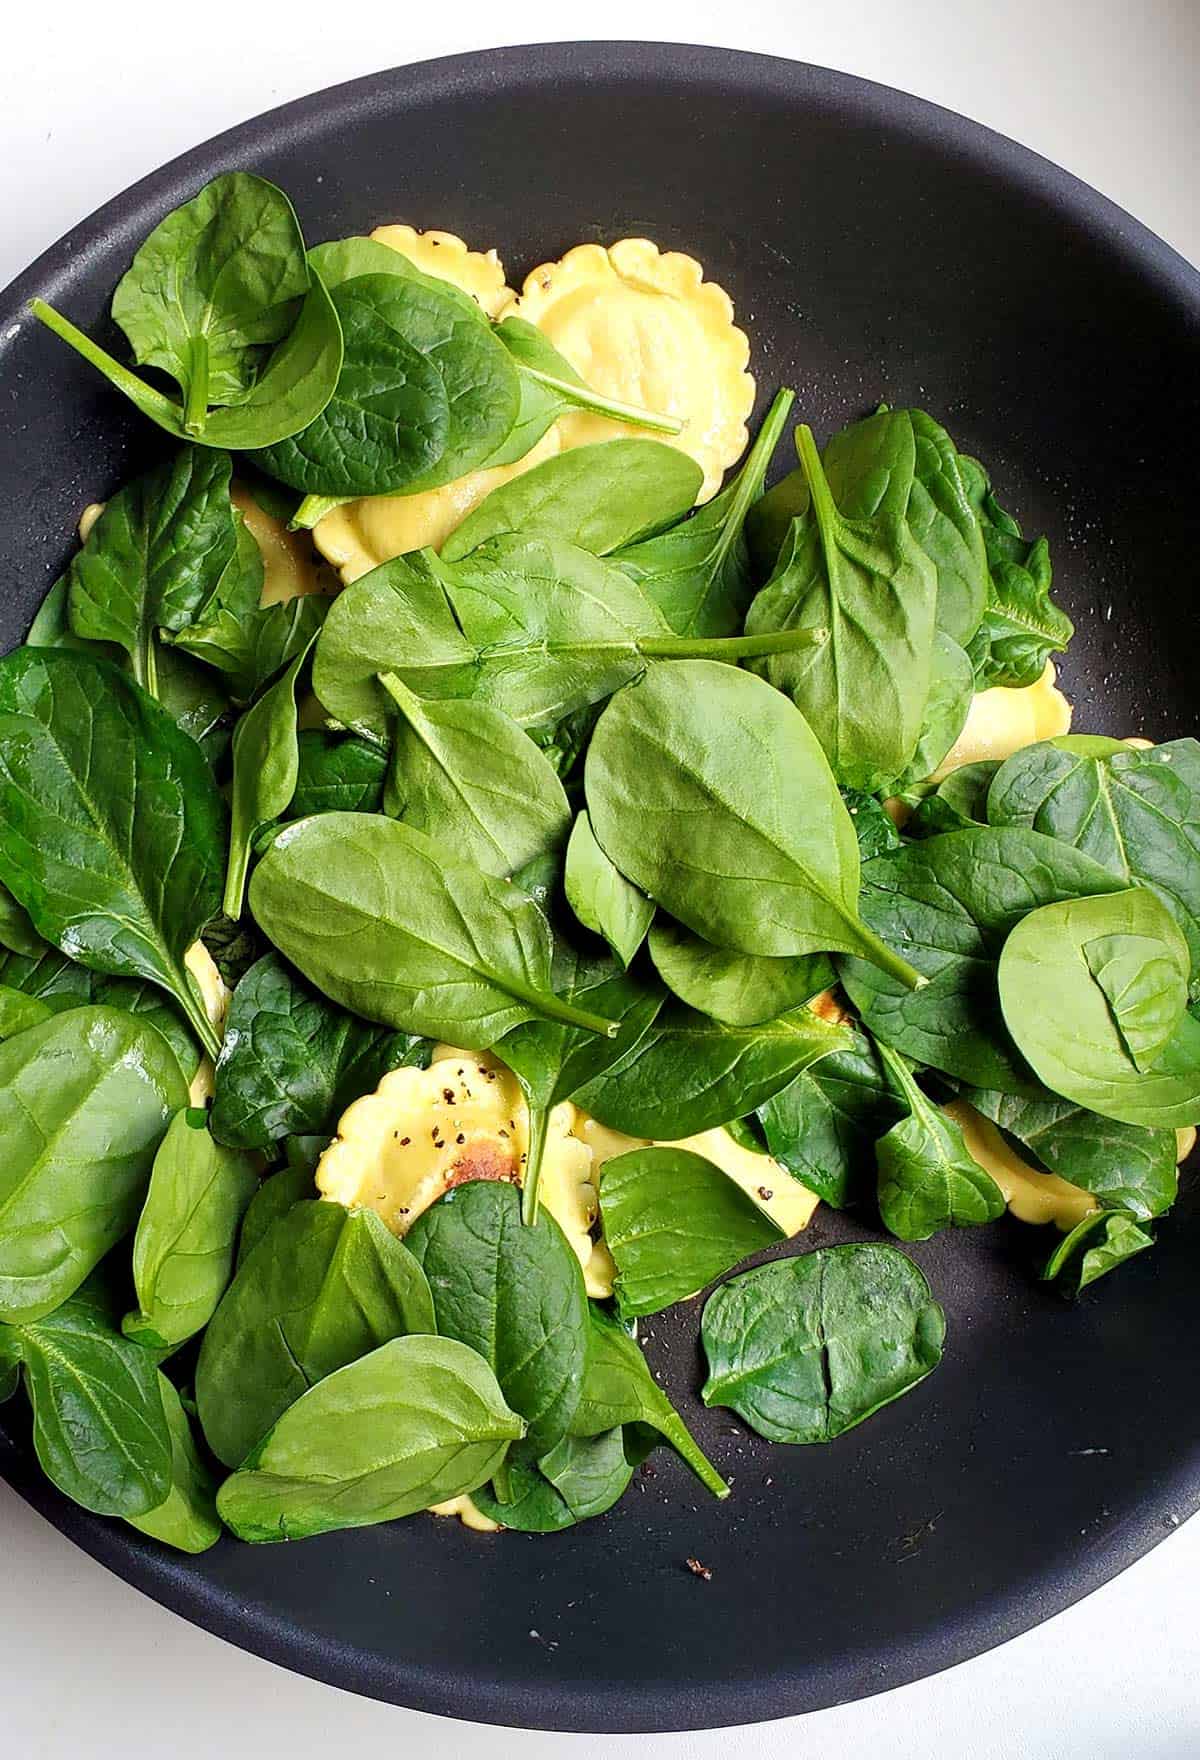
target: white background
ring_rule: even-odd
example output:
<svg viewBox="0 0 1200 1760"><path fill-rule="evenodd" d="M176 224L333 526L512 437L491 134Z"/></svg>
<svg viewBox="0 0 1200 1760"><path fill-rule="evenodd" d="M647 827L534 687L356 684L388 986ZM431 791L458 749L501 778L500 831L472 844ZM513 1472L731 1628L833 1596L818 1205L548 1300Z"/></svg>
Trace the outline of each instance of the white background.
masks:
<svg viewBox="0 0 1200 1760"><path fill-rule="evenodd" d="M772 0L611 0L592 11L529 0L522 6L413 6L401 0L339 0L329 8L222 0L27 3L7 9L0 66L0 285L93 208L178 152L268 107L340 80L430 55L567 36L676 39L767 51L855 72L941 102L1018 138L1100 187L1200 265L1200 0ZM1107 1588L1026 1638L937 1678L855 1706L745 1731L649 1738L574 1737L491 1731L360 1701L242 1654L154 1606L69 1545L0 1484L0 1756L7 1760L51 1757L300 1760L357 1751L450 1760L517 1755L533 1760L589 1760L637 1754L645 1760L847 1759L883 1749L891 1760L1192 1760L1200 1753L1200 1519Z"/></svg>

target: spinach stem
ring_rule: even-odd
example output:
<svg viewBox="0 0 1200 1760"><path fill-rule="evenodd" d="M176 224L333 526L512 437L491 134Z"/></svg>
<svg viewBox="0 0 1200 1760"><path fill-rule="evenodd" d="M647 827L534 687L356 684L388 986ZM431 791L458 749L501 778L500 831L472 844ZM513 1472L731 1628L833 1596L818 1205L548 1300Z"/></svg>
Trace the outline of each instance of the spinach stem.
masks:
<svg viewBox="0 0 1200 1760"><path fill-rule="evenodd" d="M249 840L239 835L231 838L222 909L225 916L235 922L241 917L243 907L250 851Z"/></svg>
<svg viewBox="0 0 1200 1760"><path fill-rule="evenodd" d="M820 627L790 629L736 637L694 638L690 637L640 638L637 644L639 651L648 656L666 658L710 657L717 660L729 660L758 657L822 646L828 641L828 629Z"/></svg>
<svg viewBox="0 0 1200 1760"><path fill-rule="evenodd" d="M144 647L141 654L143 675L139 681L150 695L158 701L159 695L157 665L157 653L154 629L147 629Z"/></svg>
<svg viewBox="0 0 1200 1760"><path fill-rule="evenodd" d="M533 1226L538 1218L540 1180L548 1127L548 1108L530 1104L528 1108L529 1118L529 1127L525 1169L522 1184L521 1216L523 1224Z"/></svg>
<svg viewBox="0 0 1200 1760"><path fill-rule="evenodd" d="M289 530L311 530L329 513L359 498L350 496L326 496L311 494L305 496L289 522Z"/></svg>
<svg viewBox="0 0 1200 1760"><path fill-rule="evenodd" d="M543 372L522 363L518 370L539 383L554 391L569 403L629 424L672 435L680 434L683 425L681 420L614 399L608 398L586 387Z"/></svg>
<svg viewBox="0 0 1200 1760"><path fill-rule="evenodd" d="M184 426L189 436L198 437L203 433L207 414L209 381L209 348L207 336L201 334L190 339L188 384L184 410Z"/></svg>
<svg viewBox="0 0 1200 1760"><path fill-rule="evenodd" d="M497 981L505 991L515 999L527 1004L542 1017L614 1039L620 1030L620 1023L579 1008L551 992L538 990L522 985L517 981L506 977Z"/></svg>
<svg viewBox="0 0 1200 1760"><path fill-rule="evenodd" d="M855 922L855 929L863 944L861 953L856 954L905 985L910 991L922 988L930 981L892 949L859 920Z"/></svg>
<svg viewBox="0 0 1200 1760"><path fill-rule="evenodd" d="M107 377L111 383L124 392L145 413L174 432L182 433L181 411L176 403L147 384L95 343L67 319L38 297L30 301L30 310L37 319Z"/></svg>

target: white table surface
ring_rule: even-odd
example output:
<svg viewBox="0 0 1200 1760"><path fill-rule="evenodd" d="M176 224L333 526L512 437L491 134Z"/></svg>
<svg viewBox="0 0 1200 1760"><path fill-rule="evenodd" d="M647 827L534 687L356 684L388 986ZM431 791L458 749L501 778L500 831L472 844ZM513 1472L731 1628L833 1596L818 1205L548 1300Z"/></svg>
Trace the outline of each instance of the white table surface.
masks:
<svg viewBox="0 0 1200 1760"><path fill-rule="evenodd" d="M613 0L593 13L531 0L518 10L462 0L454 7L412 6L400 0L340 0L330 9L230 0L27 4L8 8L0 54L0 285L94 207L178 152L273 105L342 79L442 53L573 35L694 41L772 52L855 72L939 101L1020 139L1094 183L1200 264L1200 0L840 0L835 6L810 0ZM156 1606L85 1557L0 1484L0 1754L6 1760L151 1759L316 1760L332 1752L388 1752L439 1760L518 1754L537 1760L614 1756L843 1760L883 1747L889 1760L1186 1760L1200 1755L1200 1520L1188 1525L1109 1587L1019 1641L926 1682L808 1718L716 1734L615 1738L501 1732L376 1705L298 1677L241 1653Z"/></svg>

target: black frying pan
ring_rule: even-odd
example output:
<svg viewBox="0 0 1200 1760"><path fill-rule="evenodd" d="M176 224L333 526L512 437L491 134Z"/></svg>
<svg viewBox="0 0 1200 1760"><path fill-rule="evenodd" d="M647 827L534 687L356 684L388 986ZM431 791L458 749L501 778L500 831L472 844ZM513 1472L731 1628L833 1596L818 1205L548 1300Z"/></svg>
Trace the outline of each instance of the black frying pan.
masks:
<svg viewBox="0 0 1200 1760"><path fill-rule="evenodd" d="M641 233L699 256L751 333L762 398L786 382L819 435L881 400L925 405L991 467L1003 499L1030 529L1046 530L1078 636L1063 670L1081 728L1164 737L1196 732L1200 276L1135 222L1063 172L974 124L884 88L784 61L691 47L597 44L489 52L381 74L285 107L179 159L80 225L0 298L0 525L3 549L0 648L15 642L70 549L79 509L114 489L160 442L88 368L24 314L34 292L103 333L111 289L149 227L218 171L249 167L283 184L315 241L399 218L500 246L512 278L577 241ZM648 1350L736 1494L718 1506L664 1450L613 1515L558 1537L480 1537L432 1517L275 1548L225 1544L189 1561L65 1503L37 1473L18 1400L0 1410L0 1471L54 1523L129 1582L237 1644L334 1684L435 1712L506 1724L617 1731L721 1725L811 1710L903 1683L1008 1639L1090 1591L1158 1541L1200 1502L1200 1332L1195 1323L1200 1209L1194 1180L1155 1248L1072 1309L1031 1282L1017 1225L943 1238L915 1251L949 1315L947 1359L920 1389L830 1448L772 1448L696 1402L698 1303L654 1327ZM855 1229L821 1211L811 1241L855 1239ZM712 1568L710 1583L686 1569L689 1555Z"/></svg>

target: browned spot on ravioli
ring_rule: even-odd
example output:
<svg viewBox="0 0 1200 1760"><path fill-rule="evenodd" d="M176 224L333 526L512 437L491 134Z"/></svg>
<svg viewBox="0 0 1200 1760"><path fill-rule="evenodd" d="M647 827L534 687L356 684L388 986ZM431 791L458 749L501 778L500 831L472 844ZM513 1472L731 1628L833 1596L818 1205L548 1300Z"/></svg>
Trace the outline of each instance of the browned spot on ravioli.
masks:
<svg viewBox="0 0 1200 1760"><path fill-rule="evenodd" d="M486 1180L517 1182L518 1174L511 1149L490 1138L481 1138L466 1145L451 1167L445 1181L446 1189L471 1181Z"/></svg>

